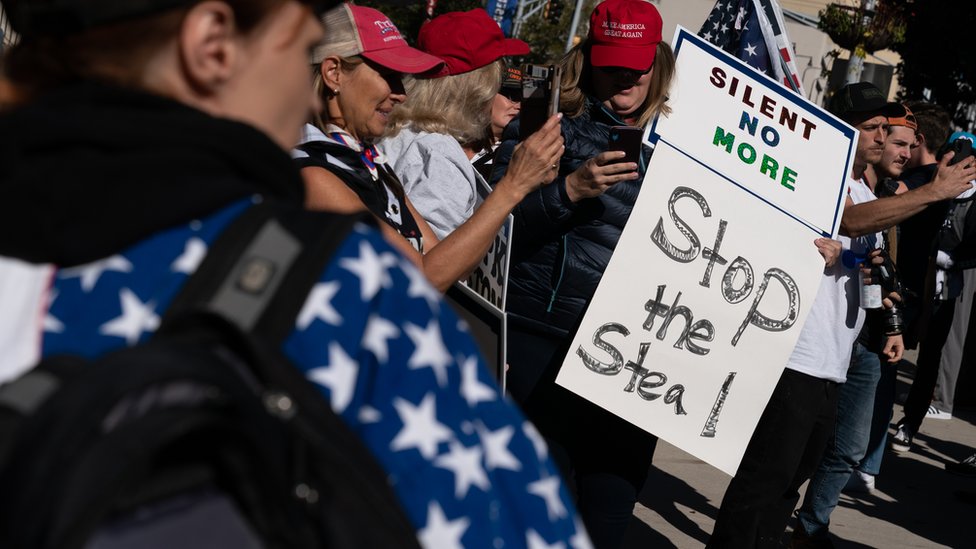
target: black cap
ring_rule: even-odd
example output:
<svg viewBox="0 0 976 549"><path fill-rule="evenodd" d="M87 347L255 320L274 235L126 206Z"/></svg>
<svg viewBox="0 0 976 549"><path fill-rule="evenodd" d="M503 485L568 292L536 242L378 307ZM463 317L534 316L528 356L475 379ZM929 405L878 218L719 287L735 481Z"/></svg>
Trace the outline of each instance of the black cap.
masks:
<svg viewBox="0 0 976 549"><path fill-rule="evenodd" d="M3 7L15 32L24 37L49 35L70 34L99 26L163 12L180 7L193 5L201 0L3 0ZM314 7L319 14L339 3L339 0L298 0Z"/></svg>
<svg viewBox="0 0 976 549"><path fill-rule="evenodd" d="M831 99L828 107L829 111L845 121L858 120L863 120L875 115L882 115L888 117L903 117L907 114L904 106L895 102L888 102L886 97L879 88L869 82L859 82L847 85L837 91Z"/></svg>
<svg viewBox="0 0 976 549"><path fill-rule="evenodd" d="M3 4L13 29L22 36L52 35L72 33L115 22L165 11L169 9L192 4L195 0L4 0Z"/></svg>

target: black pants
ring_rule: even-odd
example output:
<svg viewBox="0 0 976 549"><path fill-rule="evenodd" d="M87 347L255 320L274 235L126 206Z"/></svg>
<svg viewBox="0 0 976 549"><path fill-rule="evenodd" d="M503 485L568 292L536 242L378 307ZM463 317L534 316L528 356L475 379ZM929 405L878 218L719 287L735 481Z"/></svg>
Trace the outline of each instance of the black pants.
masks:
<svg viewBox="0 0 976 549"><path fill-rule="evenodd" d="M555 377L563 361L570 342L569 337L558 337L524 331L510 325L508 334L509 364L508 384L510 392L547 441L553 456L568 483L575 491L578 509L596 549L610 549L619 547L632 516L635 503L647 477L657 438L555 384Z"/></svg>
<svg viewBox="0 0 976 549"><path fill-rule="evenodd" d="M734 548L777 547L799 498L798 488L815 472L834 427L839 384L787 369L782 375L747 447L739 467L726 492L707 548Z"/></svg>
<svg viewBox="0 0 976 549"><path fill-rule="evenodd" d="M931 403L940 368L942 349L946 342L951 327L955 309L956 299L937 303L932 313L924 336L919 345L916 374L909 393L904 405L904 418L900 421L913 431L917 432L926 414Z"/></svg>

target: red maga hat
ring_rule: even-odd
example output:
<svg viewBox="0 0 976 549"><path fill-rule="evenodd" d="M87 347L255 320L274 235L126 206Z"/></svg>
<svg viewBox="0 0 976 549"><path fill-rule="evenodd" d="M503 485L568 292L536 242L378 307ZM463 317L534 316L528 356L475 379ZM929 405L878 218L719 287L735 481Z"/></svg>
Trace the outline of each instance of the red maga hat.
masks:
<svg viewBox="0 0 976 549"><path fill-rule="evenodd" d="M334 46L321 46L312 56L312 63L320 63L327 53L346 57L358 55L381 66L401 73L412 74L427 72L442 66L443 62L438 58L409 46L397 28L386 15L375 9L344 3L325 15L327 34L348 37L348 46L337 51Z"/></svg>
<svg viewBox="0 0 976 549"><path fill-rule="evenodd" d="M466 12L451 12L438 16L421 27L418 39L418 48L445 61L445 67L424 76L433 78L464 73L483 67L505 56L525 55L530 52L529 44L517 39L506 38L496 22L492 19L484 9L474 9Z"/></svg>
<svg viewBox="0 0 976 549"><path fill-rule="evenodd" d="M594 8L590 18L589 40L591 44L590 57L591 64L598 67L607 66L622 67L638 71L647 71L652 67L657 47L662 37L662 19L657 9L645 0L605 0Z"/></svg>

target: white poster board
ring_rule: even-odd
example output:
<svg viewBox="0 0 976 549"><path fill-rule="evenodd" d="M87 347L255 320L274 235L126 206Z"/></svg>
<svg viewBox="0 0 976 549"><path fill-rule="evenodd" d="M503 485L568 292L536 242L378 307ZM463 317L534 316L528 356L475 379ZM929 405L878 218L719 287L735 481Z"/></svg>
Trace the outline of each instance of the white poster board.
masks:
<svg viewBox="0 0 976 549"><path fill-rule="evenodd" d="M678 59L676 80L670 93L671 117L656 120L649 135L656 145L637 203L556 379L560 385L732 475L792 350L821 281L824 263L813 242L818 236L835 236L842 211L855 144L854 130L822 110L680 27L673 42Z"/></svg>
<svg viewBox="0 0 976 549"><path fill-rule="evenodd" d="M509 252L513 229L514 219L513 215L509 214L496 236L484 258L478 264L465 281L466 285L503 312L506 308L507 286L509 271L510 256ZM476 208L480 206L491 191L491 186L477 173L479 195Z"/></svg>

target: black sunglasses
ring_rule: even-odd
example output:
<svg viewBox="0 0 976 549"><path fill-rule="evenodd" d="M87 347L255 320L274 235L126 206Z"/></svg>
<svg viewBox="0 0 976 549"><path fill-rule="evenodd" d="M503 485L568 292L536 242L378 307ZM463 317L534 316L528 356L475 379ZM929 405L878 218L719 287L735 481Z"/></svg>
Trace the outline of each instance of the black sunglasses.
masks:
<svg viewBox="0 0 976 549"><path fill-rule="evenodd" d="M602 72L609 75L615 75L623 73L629 73L642 76L649 73L653 67L653 65L645 70L641 70L624 67L612 66L605 66L595 67Z"/></svg>
<svg viewBox="0 0 976 549"><path fill-rule="evenodd" d="M499 89L498 94L499 94L514 102L522 102L522 92L521 88L507 87L503 87Z"/></svg>

